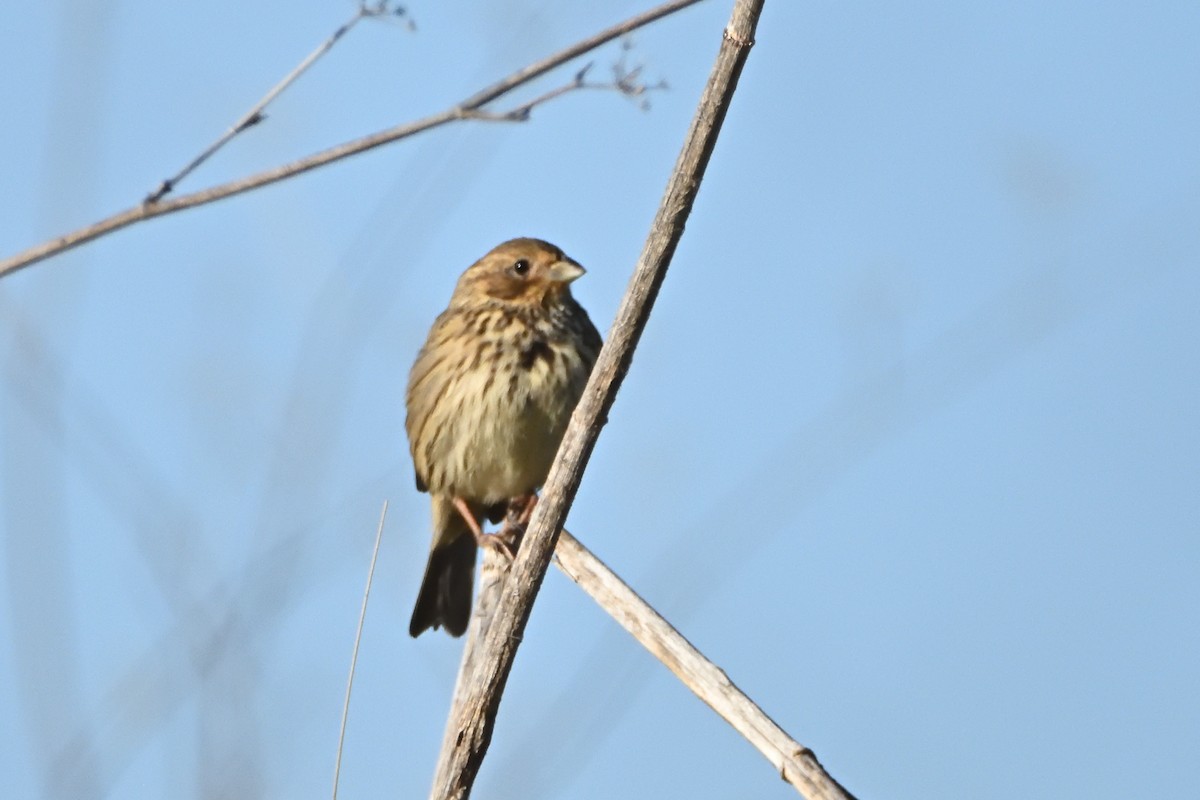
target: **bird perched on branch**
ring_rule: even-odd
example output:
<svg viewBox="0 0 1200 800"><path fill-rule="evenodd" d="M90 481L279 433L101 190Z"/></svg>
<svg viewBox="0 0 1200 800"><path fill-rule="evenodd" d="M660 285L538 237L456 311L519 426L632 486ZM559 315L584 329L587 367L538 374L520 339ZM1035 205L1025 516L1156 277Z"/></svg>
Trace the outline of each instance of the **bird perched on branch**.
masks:
<svg viewBox="0 0 1200 800"><path fill-rule="evenodd" d="M418 490L432 494L433 544L408 631L415 637L428 628L442 627L459 637L469 625L476 545L508 549L499 536L482 532L482 520L500 521L510 501L522 498L531 510L537 488L542 486L601 346L601 338L584 309L573 298L568 285L586 271L554 245L538 239L517 238L499 245L462 273L446 310L436 319L408 380L406 426Z"/></svg>

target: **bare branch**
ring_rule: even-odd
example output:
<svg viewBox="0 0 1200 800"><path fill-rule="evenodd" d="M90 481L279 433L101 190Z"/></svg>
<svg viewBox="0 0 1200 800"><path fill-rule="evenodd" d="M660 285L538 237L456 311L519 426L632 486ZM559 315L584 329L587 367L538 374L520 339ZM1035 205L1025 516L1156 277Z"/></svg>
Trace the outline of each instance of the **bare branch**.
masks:
<svg viewBox="0 0 1200 800"><path fill-rule="evenodd" d="M701 0L673 0L611 27L553 55L519 70L449 109L419 120L399 125L319 152L309 156L263 172L169 200L135 206L92 224L44 242L0 261L0 278L26 267L133 224L167 214L207 204L287 179L340 160L445 124L473 118L472 113L516 88L579 56L629 32L696 3Z"/></svg>
<svg viewBox="0 0 1200 800"><path fill-rule="evenodd" d="M564 528L559 537L555 551L555 562L563 573L582 588L610 615L700 698L732 726L768 759L784 780L791 784L808 800L854 800L853 796L826 772L812 751L796 742L732 682L725 673L710 661L623 581L568 532Z"/></svg>
<svg viewBox="0 0 1200 800"><path fill-rule="evenodd" d="M599 88L599 85L591 85L586 83L584 78L593 64L589 63L577 73L571 81L548 91L522 104L504 112L493 112L480 109L463 109L465 118L493 121L510 121L521 122L529 120L533 107L546 103L572 91L585 88Z"/></svg>
<svg viewBox="0 0 1200 800"><path fill-rule="evenodd" d="M493 121L523 122L529 120L533 109L572 91L581 90L605 90L614 91L627 97L640 98L647 92L666 88L665 82L649 85L639 82L636 74L622 75L614 65L614 79L610 82L590 82L585 79L593 64L589 63L576 74L573 79L507 111L497 112L479 109L464 110L463 114L466 118ZM646 100L642 99L640 104L643 109L647 108Z"/></svg>
<svg viewBox="0 0 1200 800"><path fill-rule="evenodd" d="M856 799L826 772L812 751L795 741L717 667L580 542L564 529L560 534L554 552L554 564L701 699L767 758L784 781L791 783L806 800L852 800ZM504 587L506 560L494 551L484 550L479 592L466 641L451 707L450 722L457 720L468 695L472 673L485 656L483 642L492 623ZM460 730L452 723L446 728L442 748L453 747ZM522 506L510 510L505 527L519 534L513 526Z"/></svg>
<svg viewBox="0 0 1200 800"><path fill-rule="evenodd" d="M754 36L764 0L737 0L711 73L649 235L617 315L582 398L574 413L521 548L505 580L498 607L483 643L483 654L467 681L464 701L449 724L449 747L442 750L430 797L436 800L467 798L489 745L500 700L537 591L543 579L556 540L596 440L624 376L689 215Z"/></svg>
<svg viewBox="0 0 1200 800"><path fill-rule="evenodd" d="M402 7L392 8L387 0L380 0L372 5L361 2L352 18L340 26L323 42L306 57L247 112L230 126L225 132L173 176L164 180L144 199L145 203L156 203L173 190L186 177L237 135L263 121L265 108L329 50L362 19L384 16L397 16L406 13Z"/></svg>

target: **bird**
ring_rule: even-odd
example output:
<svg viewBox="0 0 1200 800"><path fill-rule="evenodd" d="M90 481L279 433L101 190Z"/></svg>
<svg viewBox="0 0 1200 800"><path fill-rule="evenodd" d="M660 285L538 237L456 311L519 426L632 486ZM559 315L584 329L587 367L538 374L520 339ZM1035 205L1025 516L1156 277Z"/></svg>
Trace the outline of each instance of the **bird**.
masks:
<svg viewBox="0 0 1200 800"><path fill-rule="evenodd" d="M453 291L448 307L436 318L410 372L406 394L406 430L418 491L431 494L433 536L427 564L410 622L410 636L441 627L456 638L466 631L470 617L477 546L493 547L512 555L500 536L482 531L482 521L500 522L512 500L526 502L526 522L603 344L600 335L582 306L573 298L569 286L586 271L554 244L535 238L515 238L498 245L463 272Z"/></svg>

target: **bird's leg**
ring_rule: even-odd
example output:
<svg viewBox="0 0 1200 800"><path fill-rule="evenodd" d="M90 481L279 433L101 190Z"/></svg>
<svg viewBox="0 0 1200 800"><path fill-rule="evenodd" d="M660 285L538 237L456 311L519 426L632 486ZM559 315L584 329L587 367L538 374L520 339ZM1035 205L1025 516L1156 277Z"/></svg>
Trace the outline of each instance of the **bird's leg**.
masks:
<svg viewBox="0 0 1200 800"><path fill-rule="evenodd" d="M538 499L536 493L531 493L513 498L509 501L507 512L499 535L515 549L519 546Z"/></svg>
<svg viewBox="0 0 1200 800"><path fill-rule="evenodd" d="M466 523L479 547L495 549L508 558L509 562L514 559L513 553L501 536L485 534L464 499L455 495L452 500L453 504Z"/></svg>
<svg viewBox="0 0 1200 800"><path fill-rule="evenodd" d="M525 506L521 512L517 524L524 529L528 524L539 499L536 493L532 492L523 498L517 498L525 501Z"/></svg>

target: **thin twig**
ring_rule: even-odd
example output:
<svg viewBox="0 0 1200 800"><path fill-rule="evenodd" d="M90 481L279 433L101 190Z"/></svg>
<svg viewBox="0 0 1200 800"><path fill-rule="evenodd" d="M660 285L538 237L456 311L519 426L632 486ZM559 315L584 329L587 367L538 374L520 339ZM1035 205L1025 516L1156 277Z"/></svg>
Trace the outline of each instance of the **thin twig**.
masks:
<svg viewBox="0 0 1200 800"><path fill-rule="evenodd" d="M640 107L644 110L649 110L649 101L645 98L646 94L652 91L665 90L669 88L667 82L661 79L653 84L648 84L640 79L645 66L640 64L630 67L628 63L628 55L633 49L633 42L632 37L627 37L622 43L620 57L612 67L613 77L613 83L619 92L630 98L638 98Z"/></svg>
<svg viewBox="0 0 1200 800"><path fill-rule="evenodd" d="M336 800L338 789L345 736L352 688L365 620L365 616L385 523L388 506L388 501L384 500L376 534L354 642L341 719L333 780L332 799Z"/></svg>
<svg viewBox="0 0 1200 800"><path fill-rule="evenodd" d="M530 119L533 108L546 103L572 91L583 90L603 90L614 91L627 97L641 98L648 92L667 88L665 82L650 85L637 81L637 74L622 74L614 68L614 79L608 82L588 82L585 77L594 64L590 63L579 70L573 79L507 111L496 112L479 109L464 110L464 117L481 120L523 122ZM641 101L645 110L645 99Z"/></svg>
<svg viewBox="0 0 1200 800"><path fill-rule="evenodd" d="M571 91L586 88L596 88L596 85L588 84L585 80L586 75L593 65L589 63L576 73L573 79L505 112L495 112L478 109L464 109L464 114L467 118L495 121L527 121L533 108L556 98ZM615 81L611 88L616 88Z"/></svg>
<svg viewBox="0 0 1200 800"><path fill-rule="evenodd" d="M164 180L144 199L144 203L155 204L175 189L180 182L236 136L265 119L264 110L274 99L291 85L320 58L330 51L335 44L359 22L364 18L395 14L396 10L390 9L385 1L371 5L361 2L352 18L337 28L329 37L310 53L289 73L260 99L252 108L236 121L219 137L173 176Z"/></svg>
<svg viewBox="0 0 1200 800"><path fill-rule="evenodd" d="M623 581L564 528L559 537L555 551L555 563L564 574L582 588L611 616L697 695L765 756L784 780L791 784L808 800L854 800L853 796L826 772L812 751L796 742L730 680L724 672L709 660Z"/></svg>
<svg viewBox="0 0 1200 800"><path fill-rule="evenodd" d="M464 701L447 728L454 732L441 752L430 797L436 800L467 798L491 740L500 700L536 594L545 573L558 534L582 477L583 471L624 376L690 212L752 41L764 0L737 0L715 63L641 255L609 335L580 402L575 411L518 554L507 576L494 619L483 643L482 657L467 679Z"/></svg>
<svg viewBox="0 0 1200 800"><path fill-rule="evenodd" d="M471 114L491 102L560 65L625 34L702 0L673 0L627 20L511 74L449 109L419 120L403 124L330 148L281 166L203 190L154 203L143 203L81 228L39 244L0 261L1 277L133 224L167 214L207 204L287 179L340 160L451 122L472 119Z"/></svg>

